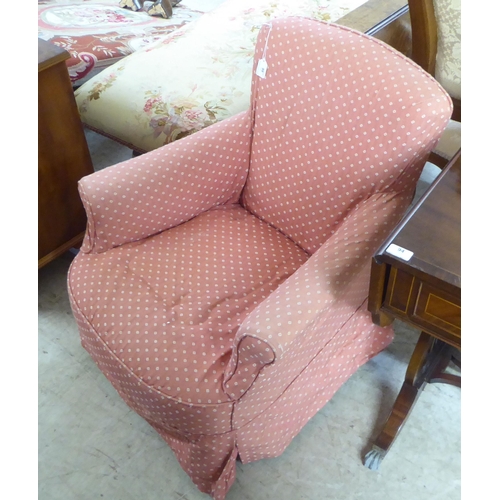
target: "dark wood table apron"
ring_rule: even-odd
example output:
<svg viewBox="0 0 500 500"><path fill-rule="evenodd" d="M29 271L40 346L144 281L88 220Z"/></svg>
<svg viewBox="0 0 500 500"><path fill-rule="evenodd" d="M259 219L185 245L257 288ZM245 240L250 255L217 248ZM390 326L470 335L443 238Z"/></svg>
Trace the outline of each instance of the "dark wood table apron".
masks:
<svg viewBox="0 0 500 500"><path fill-rule="evenodd" d="M383 326L389 325L396 317L422 331L409 363L402 388L382 431L365 457L365 465L371 469L377 469L405 423L413 406L426 383L440 382L447 383L460 387L460 376L445 372L451 361L460 368L461 326L461 151L459 151L443 170L421 199L409 212L373 257L368 307L376 324Z"/></svg>

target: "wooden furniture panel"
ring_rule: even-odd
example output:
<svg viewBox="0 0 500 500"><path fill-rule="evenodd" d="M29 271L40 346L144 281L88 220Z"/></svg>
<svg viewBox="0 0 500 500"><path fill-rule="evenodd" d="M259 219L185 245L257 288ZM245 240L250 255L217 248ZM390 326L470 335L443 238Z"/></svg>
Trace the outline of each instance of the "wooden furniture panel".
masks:
<svg viewBox="0 0 500 500"><path fill-rule="evenodd" d="M384 301L382 307L386 314L396 317L424 330L431 331L433 335L460 348L461 308L460 295L450 293L424 281L403 270L394 266L389 269L389 279Z"/></svg>
<svg viewBox="0 0 500 500"><path fill-rule="evenodd" d="M413 316L416 322L420 322L423 328L433 329L434 335L450 343L460 346L461 320L461 310L460 299L439 289L425 283L420 283L418 296L413 311Z"/></svg>
<svg viewBox="0 0 500 500"><path fill-rule="evenodd" d="M461 152L459 151L416 205L405 217L376 253L372 261L371 278L368 305L374 323L385 326L397 318L422 330L421 334L409 363L402 388L383 428L365 458L365 465L372 469L377 469L401 430L426 383L440 382L460 386L460 377L444 372L451 361L460 367L461 326Z"/></svg>
<svg viewBox="0 0 500 500"><path fill-rule="evenodd" d="M71 248L79 245L82 241L86 225L86 215L77 190L77 183L80 178L93 172L92 163L73 93L72 87L65 62L70 56L66 51L47 42L39 39L38 44L38 264L39 268Z"/></svg>
<svg viewBox="0 0 500 500"><path fill-rule="evenodd" d="M407 0L369 0L335 22L337 24L352 28L372 36L386 43L407 56L411 55L412 44L411 27L411 22Z"/></svg>

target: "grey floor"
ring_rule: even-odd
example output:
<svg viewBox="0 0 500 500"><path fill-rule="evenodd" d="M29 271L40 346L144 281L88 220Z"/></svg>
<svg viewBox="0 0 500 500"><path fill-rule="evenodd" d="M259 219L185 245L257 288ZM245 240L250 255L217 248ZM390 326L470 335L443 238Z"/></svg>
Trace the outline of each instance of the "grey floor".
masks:
<svg viewBox="0 0 500 500"><path fill-rule="evenodd" d="M429 500L459 500L461 491L461 389L446 385L434 384L426 387L399 437L377 472L363 467L362 457L382 425L400 388L408 361L419 333L401 323L396 323L396 339L388 348L356 372L321 411L311 420L280 457L245 465L238 464L237 478L226 500ZM39 271L39 349L38 480L39 500L209 500L208 496L200 493L180 467L171 451L150 426L126 406L80 345L78 331L71 313L66 288L66 275L73 256L68 252ZM131 151L92 132L86 132L96 170L129 158ZM437 172L426 167L419 188L420 195Z"/></svg>

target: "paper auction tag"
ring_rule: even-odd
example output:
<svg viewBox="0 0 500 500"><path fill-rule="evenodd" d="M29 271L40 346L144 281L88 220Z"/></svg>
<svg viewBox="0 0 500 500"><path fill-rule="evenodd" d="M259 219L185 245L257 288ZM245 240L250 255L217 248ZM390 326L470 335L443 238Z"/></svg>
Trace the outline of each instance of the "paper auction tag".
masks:
<svg viewBox="0 0 500 500"><path fill-rule="evenodd" d="M265 78L268 67L267 63L265 59L260 59L257 65L256 71L256 75L260 77L261 78Z"/></svg>
<svg viewBox="0 0 500 500"><path fill-rule="evenodd" d="M412 251L406 249L394 244L391 244L386 250L386 252L401 259L405 261L409 261L414 254Z"/></svg>

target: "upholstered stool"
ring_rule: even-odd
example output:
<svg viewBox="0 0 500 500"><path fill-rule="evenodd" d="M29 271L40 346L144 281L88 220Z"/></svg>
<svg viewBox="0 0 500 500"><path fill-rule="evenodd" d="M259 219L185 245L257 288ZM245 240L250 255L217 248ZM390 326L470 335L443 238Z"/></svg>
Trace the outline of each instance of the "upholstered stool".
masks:
<svg viewBox="0 0 500 500"><path fill-rule="evenodd" d="M144 9L136 12L120 7L120 0L38 0L38 37L61 47L68 51L72 57L67 61L70 78L74 86L80 85L104 69L139 49L150 46L170 33L202 16L212 6L202 7L204 2L185 0L175 8L174 15L169 19L149 16L147 10L153 8L153 2L148 1L144 2Z"/></svg>
<svg viewBox="0 0 500 500"><path fill-rule="evenodd" d="M144 48L110 67L77 90L76 97L82 121L91 129L128 146L138 152L150 151L236 114L248 108L250 101L250 87L253 57L257 35L261 26L277 18L296 15L329 22L334 22L366 2L365 0L244 0L227 0L197 20L172 33L153 46ZM184 4L184 0L176 8L175 17Z"/></svg>

